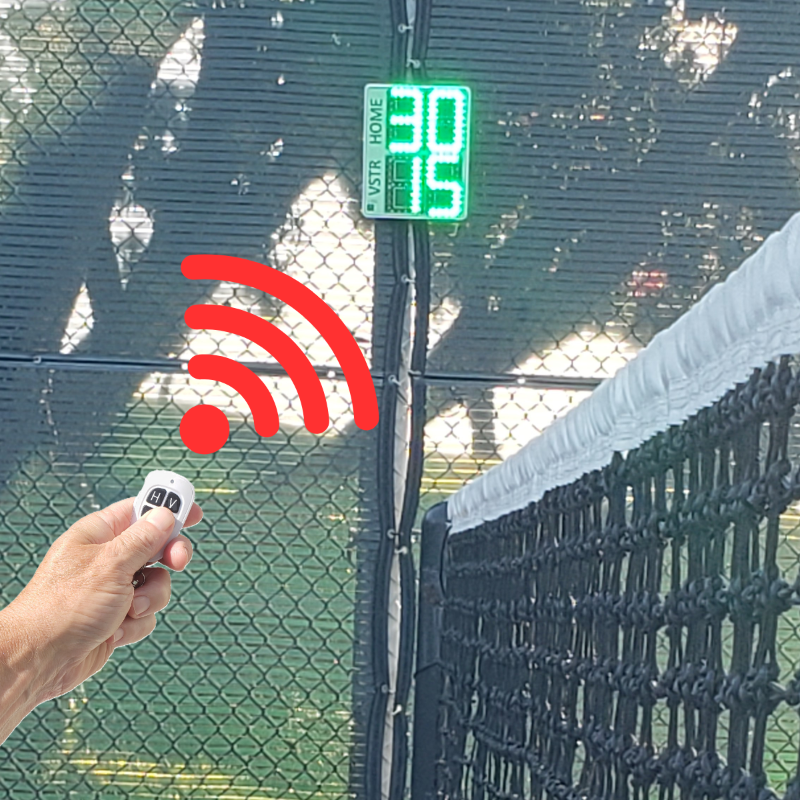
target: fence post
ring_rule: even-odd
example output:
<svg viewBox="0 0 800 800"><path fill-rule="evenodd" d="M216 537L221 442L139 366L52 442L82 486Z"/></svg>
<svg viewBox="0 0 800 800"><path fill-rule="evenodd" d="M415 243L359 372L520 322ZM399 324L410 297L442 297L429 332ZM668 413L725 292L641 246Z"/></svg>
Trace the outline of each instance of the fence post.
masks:
<svg viewBox="0 0 800 800"><path fill-rule="evenodd" d="M440 644L443 589L441 578L442 556L449 526L447 518L447 504L442 502L429 509L422 521L419 578L417 651L413 728L413 747L411 789L411 800L433 800L436 796L436 764L440 757L437 724L443 677L440 661Z"/></svg>

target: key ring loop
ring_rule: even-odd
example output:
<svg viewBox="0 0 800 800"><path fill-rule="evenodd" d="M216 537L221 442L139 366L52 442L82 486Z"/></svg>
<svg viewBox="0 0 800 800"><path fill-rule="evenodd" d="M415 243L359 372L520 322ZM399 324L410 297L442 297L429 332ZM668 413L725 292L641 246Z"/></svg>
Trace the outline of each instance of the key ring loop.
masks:
<svg viewBox="0 0 800 800"><path fill-rule="evenodd" d="M131 582L134 589L138 588L144 585L146 580L146 575L143 568L135 573Z"/></svg>

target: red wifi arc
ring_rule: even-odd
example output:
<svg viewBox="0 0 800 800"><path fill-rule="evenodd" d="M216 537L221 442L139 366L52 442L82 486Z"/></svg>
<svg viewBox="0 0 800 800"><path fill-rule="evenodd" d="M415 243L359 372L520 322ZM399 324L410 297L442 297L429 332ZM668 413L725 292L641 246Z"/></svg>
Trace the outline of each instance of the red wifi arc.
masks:
<svg viewBox="0 0 800 800"><path fill-rule="evenodd" d="M349 330L330 307L310 289L290 276L260 263L236 257L213 255L193 255L184 259L181 266L183 276L193 280L218 280L246 285L272 295L294 309L313 324L331 348L343 371L351 394L355 424L365 431L377 426L379 413L374 385L365 358ZM305 427L312 433L323 433L330 423L327 401L319 378L306 355L292 339L270 322L240 309L214 305L193 305L185 311L184 319L189 327L199 330L216 330L242 336L261 346L281 364L297 388L302 407ZM279 430L279 418L275 403L267 387L247 366L226 357L210 354L196 354L189 360L188 372L194 378L218 381L230 386L246 400L252 412L255 429L260 436L269 437ZM224 413L214 406L198 405L188 410L181 421L180 434L185 445L194 452L206 454L218 451L229 438L229 424Z"/></svg>

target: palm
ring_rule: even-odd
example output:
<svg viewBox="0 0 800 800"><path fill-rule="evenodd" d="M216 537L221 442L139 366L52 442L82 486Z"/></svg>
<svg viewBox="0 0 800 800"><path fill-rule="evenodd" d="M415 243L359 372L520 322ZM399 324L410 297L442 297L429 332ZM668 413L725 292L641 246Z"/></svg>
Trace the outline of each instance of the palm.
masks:
<svg viewBox="0 0 800 800"><path fill-rule="evenodd" d="M77 662L66 663L56 673L53 680L50 694L54 697L63 695L78 686L101 669L109 659L114 647L105 641L96 647L82 660Z"/></svg>

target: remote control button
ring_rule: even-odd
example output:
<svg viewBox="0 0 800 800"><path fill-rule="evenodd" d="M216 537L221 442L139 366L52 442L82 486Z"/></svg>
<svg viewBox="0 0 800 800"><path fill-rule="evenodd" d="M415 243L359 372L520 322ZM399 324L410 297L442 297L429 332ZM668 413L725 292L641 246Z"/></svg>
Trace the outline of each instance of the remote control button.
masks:
<svg viewBox="0 0 800 800"><path fill-rule="evenodd" d="M166 494L166 490L162 488L158 487L151 490L146 499L146 502L151 504L155 506L160 506L163 504Z"/></svg>
<svg viewBox="0 0 800 800"><path fill-rule="evenodd" d="M140 518L145 515L148 511L152 510L153 507L148 505L143 505L139 514Z"/></svg>
<svg viewBox="0 0 800 800"><path fill-rule="evenodd" d="M179 514L181 507L181 500L179 496L174 492L170 492L167 496L164 505L177 516Z"/></svg>

